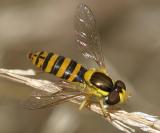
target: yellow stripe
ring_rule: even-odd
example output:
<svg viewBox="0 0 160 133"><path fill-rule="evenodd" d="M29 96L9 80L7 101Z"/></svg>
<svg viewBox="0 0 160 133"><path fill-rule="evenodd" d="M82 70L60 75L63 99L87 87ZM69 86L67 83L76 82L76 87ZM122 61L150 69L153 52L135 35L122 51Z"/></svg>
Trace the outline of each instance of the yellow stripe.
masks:
<svg viewBox="0 0 160 133"><path fill-rule="evenodd" d="M94 69L89 69L84 75L85 82L86 81L88 81L89 82L91 77L96 70Z"/></svg>
<svg viewBox="0 0 160 133"><path fill-rule="evenodd" d="M107 96L109 93L109 92L101 90L102 89L97 89L97 92L103 96Z"/></svg>
<svg viewBox="0 0 160 133"><path fill-rule="evenodd" d="M37 65L35 66L39 67L43 67L42 66L44 62L46 57L47 57L48 53L49 52L45 52L40 56L44 57L44 59L40 58L39 57L39 61Z"/></svg>
<svg viewBox="0 0 160 133"><path fill-rule="evenodd" d="M40 53L41 52L36 52L38 53L34 53L37 55L33 57L32 63L35 65L36 60L38 56Z"/></svg>
<svg viewBox="0 0 160 133"><path fill-rule="evenodd" d="M68 80L69 82L70 80L70 82L74 80L74 79L77 75L81 67L81 64L77 64L74 70L70 76Z"/></svg>
<svg viewBox="0 0 160 133"><path fill-rule="evenodd" d="M58 77L62 77L65 71L69 64L70 64L71 60L70 58L65 58L65 59L61 66L56 75Z"/></svg>
<svg viewBox="0 0 160 133"><path fill-rule="evenodd" d="M56 60L59 56L60 55L54 54L49 61L45 70L45 72L51 72L53 66Z"/></svg>

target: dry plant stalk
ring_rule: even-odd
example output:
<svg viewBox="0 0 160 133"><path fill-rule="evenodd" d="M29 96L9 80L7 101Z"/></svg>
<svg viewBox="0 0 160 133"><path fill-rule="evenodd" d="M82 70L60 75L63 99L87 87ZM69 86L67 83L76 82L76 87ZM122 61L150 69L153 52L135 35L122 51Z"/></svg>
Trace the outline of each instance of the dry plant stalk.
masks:
<svg viewBox="0 0 160 133"><path fill-rule="evenodd" d="M124 110L119 110L112 113L110 113L112 120L108 117L104 119L120 130L126 133L130 133L135 132L135 129L132 127L138 127L142 130L146 132L153 133L160 133L160 121L157 116L154 116L146 114L142 112L130 112L132 113L127 112ZM36 75L34 74L36 73L32 70L16 70L0 69L0 76L17 82L20 83L22 83L32 87L36 89L42 90L47 92L54 93L62 89L63 88L58 87L52 82L46 80L42 80L34 79L26 76ZM95 104L93 104L90 106L90 110L97 113L98 114L104 118L100 108ZM71 100L70 101L77 104L80 104L83 99L83 98L79 96Z"/></svg>

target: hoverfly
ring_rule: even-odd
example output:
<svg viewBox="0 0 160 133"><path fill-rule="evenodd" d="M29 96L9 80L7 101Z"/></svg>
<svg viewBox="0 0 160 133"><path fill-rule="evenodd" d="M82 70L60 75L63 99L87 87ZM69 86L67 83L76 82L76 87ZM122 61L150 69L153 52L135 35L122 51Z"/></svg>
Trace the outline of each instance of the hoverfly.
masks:
<svg viewBox="0 0 160 133"><path fill-rule="evenodd" d="M44 71L54 75L62 80L64 82L58 82L61 83L56 85L65 88L60 91L52 94L44 94L44 92L39 92L30 98L30 103L33 102L29 106L33 109L46 107L60 103L82 95L85 97L83 101L80 106L80 109L92 103L93 96L94 97L102 110L104 114L106 111L106 107L120 103L125 102L127 98L126 87L124 83L120 80L114 81L109 77L107 73L101 46L99 34L97 32L95 19L92 12L88 6L82 3L77 9L75 20L75 33L77 44L79 45L82 55L86 58L95 61L99 67L97 69L93 68L87 69L80 64L73 60L69 58L55 54L51 52L42 51L28 54L29 58L36 67L40 68ZM67 89L65 84L62 83L67 83Z"/></svg>

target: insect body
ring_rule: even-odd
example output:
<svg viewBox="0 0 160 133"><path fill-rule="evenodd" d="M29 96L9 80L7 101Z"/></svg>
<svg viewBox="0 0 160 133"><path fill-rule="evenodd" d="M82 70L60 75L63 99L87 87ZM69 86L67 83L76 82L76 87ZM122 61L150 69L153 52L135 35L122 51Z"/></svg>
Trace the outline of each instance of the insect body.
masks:
<svg viewBox="0 0 160 133"><path fill-rule="evenodd" d="M126 88L123 82L121 81L116 81L114 85L113 82L111 78L106 74L105 70L101 69L98 70L94 69L90 69L88 70L82 66L82 65L71 59L66 57L44 51L40 51L42 52L31 53L29 54L29 58L36 67L40 68L44 71L55 75L56 76L65 80L65 81L72 82L77 82L81 83L86 84L90 87L90 91L86 93L88 93L91 95L93 95L101 98L103 97L106 99L103 99L105 103L109 105L113 105L117 103L122 102L125 100L125 92Z"/></svg>
<svg viewBox="0 0 160 133"><path fill-rule="evenodd" d="M86 58L95 61L99 67L97 69L95 68L87 69L80 64L73 60L69 58L48 52L45 51L33 53L29 53L29 57L34 65L39 68L40 68L44 71L55 75L55 76L60 78L69 84L71 91L74 87L74 94L66 95L65 89L59 93L56 93L50 96L43 96L43 94L38 94L38 96L42 96L38 100L38 104L34 104L34 108L39 108L44 107L47 105L53 104L64 100L68 100L79 95L84 95L85 98L80 107L80 109L87 105L92 103L91 101L91 97L95 97L101 107L103 112L105 107L110 105L114 105L118 103L123 103L127 98L126 89L125 85L121 80L113 81L107 74L101 47L99 34L97 32L94 17L91 11L87 5L81 4L78 9L76 13L75 20L75 34L77 43L80 48L82 55ZM51 99L46 102L45 104L44 100L45 98ZM43 105L39 102L42 98ZM33 96L31 100L33 101ZM63 88L63 85L60 86ZM64 88L66 87L64 84Z"/></svg>
<svg viewBox="0 0 160 133"><path fill-rule="evenodd" d="M41 52L37 52L33 54L31 53L29 54L29 58L31 59L33 64L37 67L42 69L44 71L53 74L58 77L63 79L69 82L84 82L84 74L87 70L80 64L73 60L69 58L63 57L65 56L60 56L56 54L45 52L47 51L43 51Z"/></svg>

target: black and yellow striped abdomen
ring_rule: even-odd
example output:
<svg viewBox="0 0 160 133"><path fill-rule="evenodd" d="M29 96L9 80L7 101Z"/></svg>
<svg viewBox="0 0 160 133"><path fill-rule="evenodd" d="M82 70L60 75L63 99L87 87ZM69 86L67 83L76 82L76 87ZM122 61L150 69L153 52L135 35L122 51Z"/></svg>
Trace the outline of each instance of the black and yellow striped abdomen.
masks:
<svg viewBox="0 0 160 133"><path fill-rule="evenodd" d="M71 59L66 57L55 54L50 52L42 51L43 52L38 52L29 54L29 58L31 59L33 64L37 67L42 69L42 70L46 72L51 73L58 77L66 80L70 82L84 82L84 75L87 70L82 65Z"/></svg>

